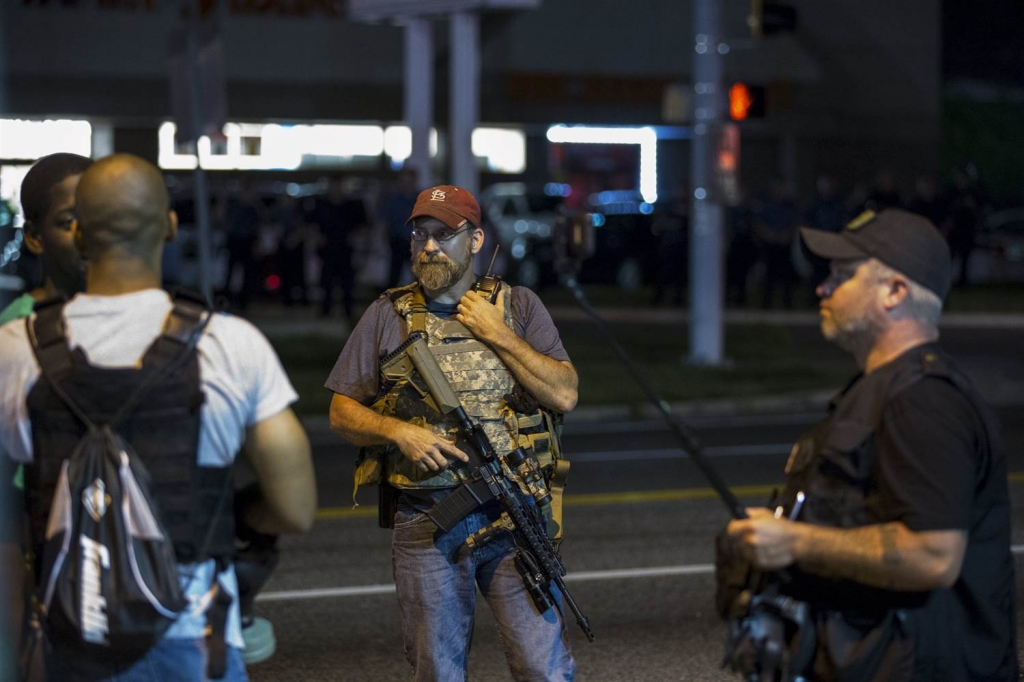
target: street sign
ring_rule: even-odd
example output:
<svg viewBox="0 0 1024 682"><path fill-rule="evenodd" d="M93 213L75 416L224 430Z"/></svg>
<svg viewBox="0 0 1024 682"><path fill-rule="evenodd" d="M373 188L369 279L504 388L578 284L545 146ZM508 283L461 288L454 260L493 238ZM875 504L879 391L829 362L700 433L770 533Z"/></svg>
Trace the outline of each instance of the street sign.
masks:
<svg viewBox="0 0 1024 682"><path fill-rule="evenodd" d="M180 27L171 32L167 60L172 116L177 128L176 139L180 142L193 142L203 135L215 136L220 134L227 117L227 97L223 45L218 35L209 27L203 26L203 31L193 30L191 36L189 27ZM194 106L199 110L195 117Z"/></svg>

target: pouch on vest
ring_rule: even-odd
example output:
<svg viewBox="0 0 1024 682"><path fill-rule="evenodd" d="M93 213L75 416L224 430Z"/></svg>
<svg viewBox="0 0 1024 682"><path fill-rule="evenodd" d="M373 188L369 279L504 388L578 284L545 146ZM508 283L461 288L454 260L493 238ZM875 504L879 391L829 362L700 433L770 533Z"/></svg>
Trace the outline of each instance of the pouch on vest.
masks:
<svg viewBox="0 0 1024 682"><path fill-rule="evenodd" d="M151 371L109 420L97 425L65 391L56 375L70 356L63 335L37 337L35 327L27 322L32 345L45 379L64 404L87 429L60 467L44 538L32 540L40 546L40 622L49 639L73 656L125 665L143 656L187 607L171 536L164 522L146 465L116 430L150 390L192 356L205 324L200 315L182 314L177 305L165 333L186 333L181 351ZM226 484L218 502L218 514L231 490ZM200 554L205 556L213 533L209 532Z"/></svg>
<svg viewBox="0 0 1024 682"><path fill-rule="evenodd" d="M826 655L818 657L815 663L815 672L823 679L833 679L839 682L899 682L911 679L914 672L915 649L914 638L908 630L908 622L902 610L888 610L880 618L860 619L835 611L822 612L818 617L818 637Z"/></svg>
<svg viewBox="0 0 1024 682"><path fill-rule="evenodd" d="M507 450L522 447L536 459L543 473L552 498L551 514L547 516L549 536L557 543L562 537L562 495L570 464L563 458L560 445L561 417L540 408L535 399L512 381L502 393L481 400L475 395L463 393L468 382L460 379L462 386L453 386L472 417L490 420L482 423L493 443ZM360 486L385 482L389 485L380 489L381 527L390 528L394 488L454 488L464 482L464 478L452 473L458 466L448 470L451 479L438 485L421 485L421 479L437 478L438 474L426 473L407 465L400 453L392 446L372 446L360 449L354 477L353 504ZM406 321L409 332L419 331L432 339L431 352L442 346L441 356L450 355L464 344L451 342L475 340L471 333L460 325L459 334L449 334L438 344L436 334L432 333L430 313L418 282L408 286L389 290L384 295L392 302L396 314ZM403 381L385 384L386 391L370 407L376 413L399 418L425 428L446 428L451 439L457 441L458 427L433 423L431 417L437 413L419 389L416 408L412 414L402 413L401 399L396 389ZM514 332L511 304L511 289L503 283L499 290L505 301L505 324ZM396 462L402 471L394 471ZM398 357L391 360L397 367ZM502 371L509 372L502 363Z"/></svg>

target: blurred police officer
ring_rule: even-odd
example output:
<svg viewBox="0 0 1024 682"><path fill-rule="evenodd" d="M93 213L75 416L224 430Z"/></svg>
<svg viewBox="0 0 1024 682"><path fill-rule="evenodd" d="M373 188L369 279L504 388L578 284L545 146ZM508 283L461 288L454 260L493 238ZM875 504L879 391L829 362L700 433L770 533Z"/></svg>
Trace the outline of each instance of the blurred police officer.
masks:
<svg viewBox="0 0 1024 682"><path fill-rule="evenodd" d="M145 656L128 669L114 661L85 661L67 649L68 642L48 642L47 673L52 680L110 679L159 682L207 679L207 612L201 607L214 582L235 597L238 591L230 561L234 548L229 505L219 515L196 501L197 496L217 495L224 486L210 482L228 476L236 454L244 449L260 483L259 490L248 494L235 519L252 536L305 531L312 523L316 502L309 443L290 405L297 397L270 345L251 324L229 315L213 314L195 350L196 373L182 369L177 374L188 389L188 410L199 415L194 461L183 461L170 468L162 437L134 443L138 451L164 458L160 477L154 480L157 500L190 510L184 528L214 526L218 531L208 554L215 558L193 564L179 555L183 590L192 604ZM151 344L160 335L173 303L160 286L162 245L176 236L177 222L159 171L146 161L129 155L116 155L98 162L82 175L77 191L75 242L87 260L86 288L60 309L67 345L76 352L62 385L83 408L96 415L97 394L132 380L127 371L138 367ZM47 496L53 496L53 464L69 456L50 447L37 449L37 443L77 442L77 421L55 408L47 412L34 408L49 399L50 383L39 381L40 369L29 340L26 322L17 320L0 327L0 443L12 459L26 465L33 542L38 547L44 540L35 531L46 526ZM227 644L224 680L247 680L241 658L242 640L237 598L228 609L218 644ZM126 427L143 413L151 426L162 418L141 404L127 419ZM178 486L182 471L198 471L192 486ZM175 546L195 549L192 538L174 537ZM84 381L100 373L100 381Z"/></svg>
<svg viewBox="0 0 1024 682"><path fill-rule="evenodd" d="M862 371L832 400L827 418L796 444L787 467L787 487L779 510L750 509L751 519L730 522L728 532L759 569L786 570L791 579L783 584L783 593L808 603L817 643L810 670L795 671L815 680L1017 680L1014 591L1006 465L997 420L963 373L937 344L942 302L950 286L950 255L942 236L926 218L895 209L863 213L838 233L803 229L804 240L812 252L831 261L831 274L818 288L822 334L852 354Z"/></svg>

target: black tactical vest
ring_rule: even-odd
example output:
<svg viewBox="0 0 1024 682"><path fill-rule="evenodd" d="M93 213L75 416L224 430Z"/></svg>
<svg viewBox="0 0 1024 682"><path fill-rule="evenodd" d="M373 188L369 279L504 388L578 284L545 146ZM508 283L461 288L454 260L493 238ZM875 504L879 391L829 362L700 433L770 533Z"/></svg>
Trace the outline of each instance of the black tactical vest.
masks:
<svg viewBox="0 0 1024 682"><path fill-rule="evenodd" d="M787 481L781 500L785 515L791 515L798 493L802 492L805 498L797 516L798 521L836 528L853 528L890 521L875 513L870 500L872 463L876 455L875 433L879 426L884 406L901 392L926 377L938 377L952 384L969 400L984 428L980 430L978 477L999 476L999 472L989 472L993 461L1003 461L994 457L993 448L999 446L999 428L991 411L983 402L969 380L938 347L931 344L908 351L913 356L878 381L873 376L859 377L831 401L827 418L800 439L794 447L786 467ZM785 591L800 599L830 609L873 617L888 609L921 606L929 594L890 591L847 580L838 581L803 572L793 567L794 579ZM858 389L870 391L853 401L845 399L857 381L872 380ZM1004 464L1000 479L1005 480Z"/></svg>
<svg viewBox="0 0 1024 682"><path fill-rule="evenodd" d="M185 563L213 557L226 562L234 554L234 521L232 511L232 467L204 467L197 464L202 396L200 385L198 353L194 348L178 370L167 374L145 391L145 397L115 428L135 450L151 476L151 488L173 543L178 561ZM178 298L161 334L144 353L140 368L101 368L90 365L81 349L69 350L64 330L63 304L57 301L40 306L29 330L38 341L40 363L46 363L62 388L96 425L108 423L146 377L177 357L189 339L181 337L182 319L202 315L202 305ZM48 516L61 466L86 430L45 379L41 376L29 393L26 401L31 422L34 459L26 468L26 498L32 538L44 538ZM197 556L205 545L205 556Z"/></svg>

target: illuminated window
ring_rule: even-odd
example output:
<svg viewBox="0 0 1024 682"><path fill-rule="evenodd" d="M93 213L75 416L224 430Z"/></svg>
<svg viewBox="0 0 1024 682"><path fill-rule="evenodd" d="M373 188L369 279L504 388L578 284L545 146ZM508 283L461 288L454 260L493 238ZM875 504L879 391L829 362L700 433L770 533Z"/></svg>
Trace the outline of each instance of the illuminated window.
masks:
<svg viewBox="0 0 1024 682"><path fill-rule="evenodd" d="M334 158L340 163L359 157L378 157L385 153L393 163L401 163L410 157L412 138L410 129L404 126L340 125L315 124L311 125L229 123L224 126L222 138L213 141L203 136L197 144L198 158L203 168L214 170L231 169L298 169L305 164L328 163ZM506 173L520 173L525 170L526 154L525 136L521 130L502 128L478 128L473 133L472 148L475 155L484 160L487 170ZM175 143L175 125L167 121L159 129L159 166L165 169L191 170L197 166L197 155ZM436 156L438 148L437 130L431 129L430 156Z"/></svg>
<svg viewBox="0 0 1024 682"><path fill-rule="evenodd" d="M32 165L9 165L5 164L0 167L0 200L5 200L10 202L16 206L20 206L20 188L24 178ZM23 215L20 213L15 216L15 226L20 226L23 221Z"/></svg>
<svg viewBox="0 0 1024 682"><path fill-rule="evenodd" d="M87 121L77 120L52 120L38 121L11 119L0 119L0 158L9 159L37 159L43 156L60 152L68 152L86 156L91 156L92 140L92 127Z"/></svg>
<svg viewBox="0 0 1024 682"><path fill-rule="evenodd" d="M488 170L495 172L510 173L522 173L526 166L526 146L524 133L520 130L493 128L478 128L473 131L471 143L473 154L477 157L484 159Z"/></svg>
<svg viewBox="0 0 1024 682"><path fill-rule="evenodd" d="M406 126L388 126L384 132L384 139L385 153L393 163L401 163L410 157L412 148L412 133L410 128ZM438 149L438 137L436 129L431 128L429 147L431 157L436 157Z"/></svg>
<svg viewBox="0 0 1024 682"><path fill-rule="evenodd" d="M652 204L657 201L657 132L651 127L630 128L620 127L601 127L556 125L549 128L547 138L550 142L566 144L634 144L640 146L640 157L639 188L644 201Z"/></svg>
<svg viewBox="0 0 1024 682"><path fill-rule="evenodd" d="M229 123L224 126L223 153L215 153L220 144L205 136L198 140L198 161L204 168L212 170L261 170L274 169L293 170L301 167L304 155L348 159L359 156L374 157L384 153L384 133L380 126L333 125L294 125ZM175 144L175 125L167 121L159 130L159 165L166 169L195 169L197 162L196 155L180 153Z"/></svg>

